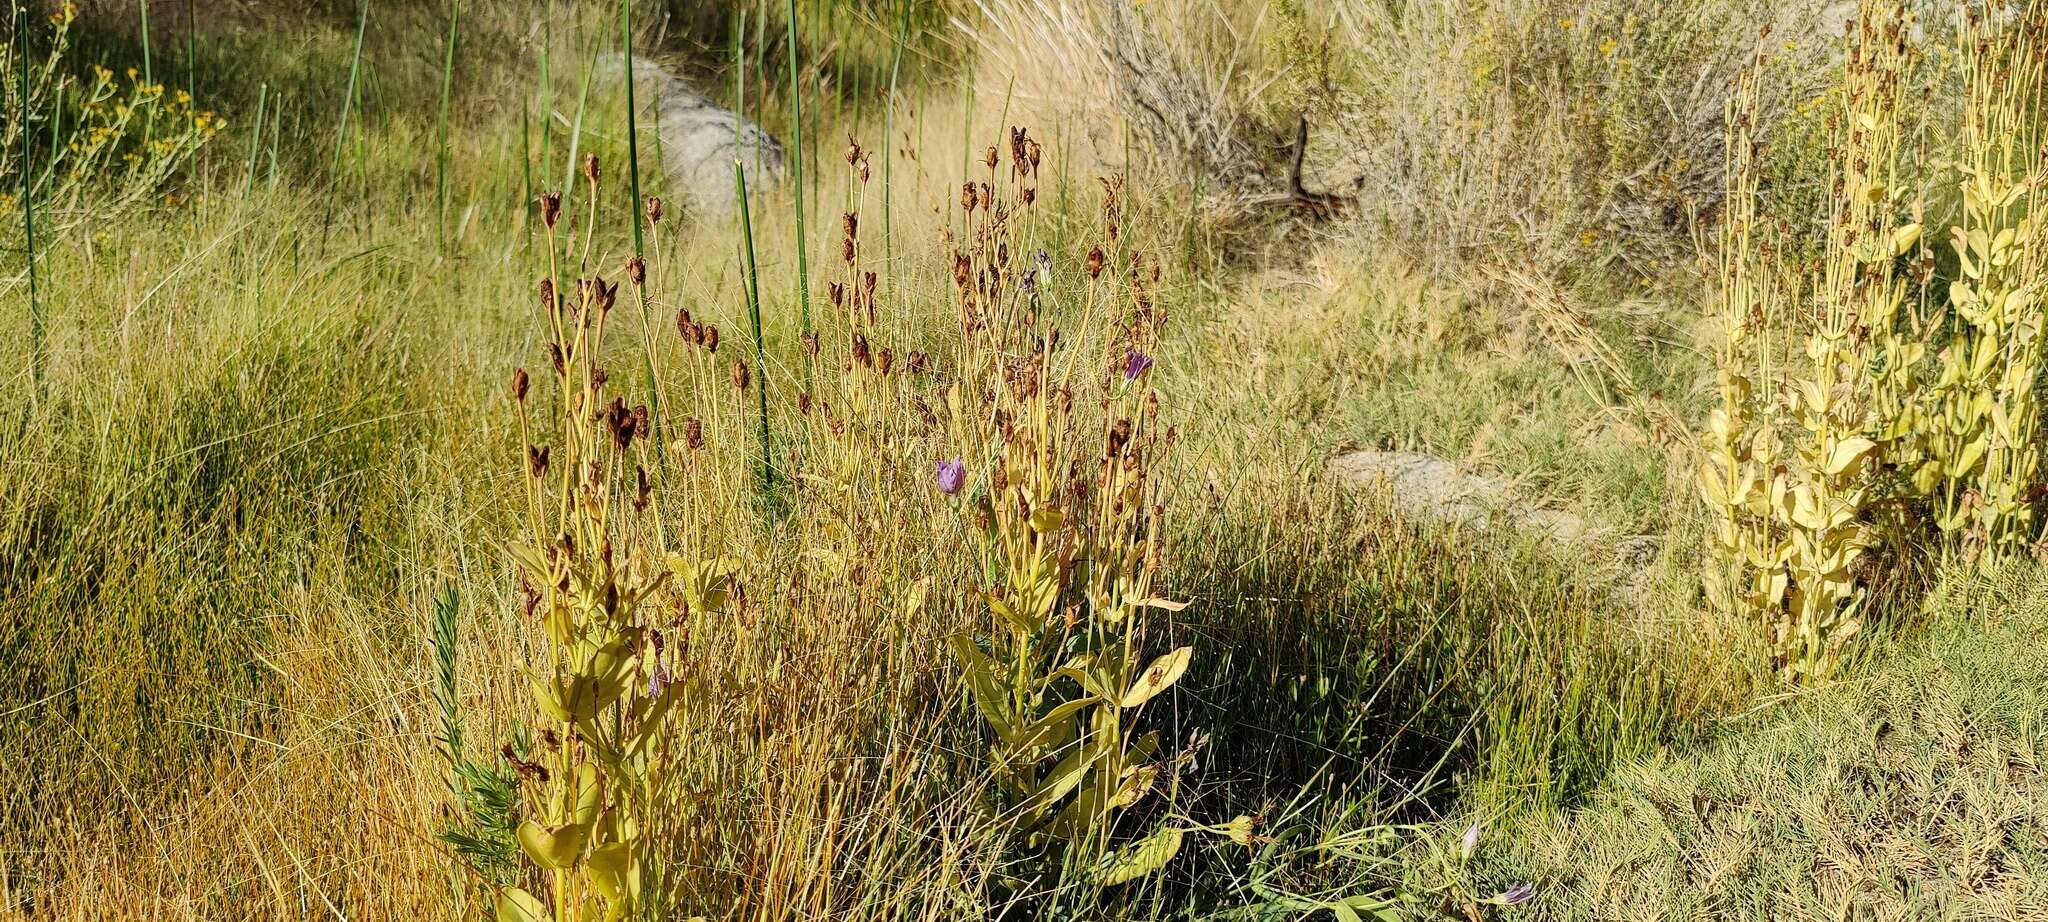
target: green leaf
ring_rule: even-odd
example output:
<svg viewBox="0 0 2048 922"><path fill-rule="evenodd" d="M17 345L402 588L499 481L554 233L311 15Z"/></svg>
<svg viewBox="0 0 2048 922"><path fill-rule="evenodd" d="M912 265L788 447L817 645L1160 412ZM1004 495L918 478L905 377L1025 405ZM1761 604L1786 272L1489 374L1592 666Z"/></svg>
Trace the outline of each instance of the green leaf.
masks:
<svg viewBox="0 0 2048 922"><path fill-rule="evenodd" d="M572 823L548 829L530 819L520 825L516 834L523 851L537 864L548 869L561 869L572 866L582 849L588 829L580 824Z"/></svg>
<svg viewBox="0 0 2048 922"><path fill-rule="evenodd" d="M1008 695L997 679L997 666L966 634L954 634L947 639L955 658L960 664L971 695L984 717L1001 736L1011 736L1013 726Z"/></svg>
<svg viewBox="0 0 2048 922"><path fill-rule="evenodd" d="M550 915L545 905L532 895L520 887L509 887L500 891L496 900L496 917L499 922L550 922Z"/></svg>
<svg viewBox="0 0 2048 922"><path fill-rule="evenodd" d="M1146 838L1117 850L1108 855L1088 874L1092 881L1103 886L1114 886L1159 871L1178 853L1186 830L1169 826L1162 827Z"/></svg>
<svg viewBox="0 0 2048 922"><path fill-rule="evenodd" d="M1138 677L1124 694L1120 702L1121 706L1127 708L1137 707L1172 685L1185 673L1192 656L1192 646L1182 646L1158 658Z"/></svg>

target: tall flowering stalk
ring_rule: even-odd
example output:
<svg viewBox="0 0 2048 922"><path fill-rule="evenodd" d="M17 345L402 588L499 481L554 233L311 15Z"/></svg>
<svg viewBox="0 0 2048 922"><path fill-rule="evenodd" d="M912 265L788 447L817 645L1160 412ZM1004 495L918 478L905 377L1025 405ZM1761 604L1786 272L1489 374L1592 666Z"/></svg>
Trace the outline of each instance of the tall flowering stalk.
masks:
<svg viewBox="0 0 2048 922"><path fill-rule="evenodd" d="M2014 18L1966 5L1961 49L1967 96L1955 177L1962 204L1960 223L1950 230L1960 276L1949 285L1950 337L1942 358L1929 425L1936 450L1918 473L1936 495L1936 520L1953 555L1987 564L2023 552L2035 538L2036 488L2040 465L2038 381L2041 375L2044 282L2048 282L2048 249L2038 238L2042 219L2039 209L2044 167L2040 111L2043 100L2043 28L2048 16L2034 6Z"/></svg>
<svg viewBox="0 0 2048 922"><path fill-rule="evenodd" d="M539 620L546 640L542 655L528 666L533 704L544 720L532 762L507 754L522 778L522 816L516 838L534 873L528 885L502 888L495 903L499 922L610 920L660 914L663 906L651 830L668 714L686 692L662 664L663 639L642 613L671 576L683 576L683 593L698 607L722 608L726 593L726 573L669 561L641 517L659 515L648 473L652 433L648 409L611 394L611 378L597 363L619 284L591 276L562 287L555 272L560 195L543 196L542 217L548 233L550 273L538 286L556 399L544 410L523 368L513 376L528 478L528 537L512 546L529 615ZM594 216L600 172L593 156L584 169ZM643 276L637 265L627 269L637 285Z"/></svg>
<svg viewBox="0 0 2048 922"><path fill-rule="evenodd" d="M1156 733L1139 730L1143 709L1188 671L1194 649L1182 646L1145 662L1147 616L1185 607L1157 595L1153 582L1164 561L1165 490L1154 472L1175 441L1172 428L1162 424L1150 367L1166 314L1150 293L1158 268L1134 252L1118 271L1101 246L1091 251L1081 271L1056 280L1049 258L1024 266L1018 225L1035 198L1039 147L1023 131L1013 131L1006 163L993 146L982 159L988 179L964 184L959 199L966 236L953 253L962 349L961 378L946 394L951 427L967 461L938 467L938 489L961 495L991 586L984 596L991 619L985 628L950 639L974 705L991 730L995 818L1025 861L1075 870L1097 886L1112 886L1154 872L1174 856L1189 830L1168 822L1136 837L1116 828L1118 815L1167 787ZM1113 252L1122 241L1121 184L1111 180L1103 209L1103 243ZM1078 297L1079 326L1061 333L1043 315ZM1063 343L1094 343L1095 323L1109 330L1107 352Z"/></svg>

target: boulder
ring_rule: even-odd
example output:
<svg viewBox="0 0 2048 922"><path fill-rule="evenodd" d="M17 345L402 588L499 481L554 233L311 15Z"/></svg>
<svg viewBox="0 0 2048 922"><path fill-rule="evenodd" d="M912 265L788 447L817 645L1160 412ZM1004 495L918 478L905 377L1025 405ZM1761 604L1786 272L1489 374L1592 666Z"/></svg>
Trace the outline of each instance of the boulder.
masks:
<svg viewBox="0 0 2048 922"><path fill-rule="evenodd" d="M643 113L652 110L662 168L671 194L680 196L692 208L719 214L731 213L736 203L733 163L738 159L745 167L750 191L780 186L785 176L785 152L778 139L740 114L722 108L660 63L636 55L631 59L637 104ZM605 64L607 69L624 77L626 56L613 54Z"/></svg>

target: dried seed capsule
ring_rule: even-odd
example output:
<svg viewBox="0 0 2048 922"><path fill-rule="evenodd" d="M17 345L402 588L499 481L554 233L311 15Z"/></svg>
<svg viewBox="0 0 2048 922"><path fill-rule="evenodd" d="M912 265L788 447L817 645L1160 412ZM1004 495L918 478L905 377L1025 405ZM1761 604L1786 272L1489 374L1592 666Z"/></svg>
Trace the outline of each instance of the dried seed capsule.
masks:
<svg viewBox="0 0 2048 922"><path fill-rule="evenodd" d="M692 329L694 325L687 309L679 309L676 316L676 327L680 337L686 341L692 341Z"/></svg>
<svg viewBox="0 0 2048 922"><path fill-rule="evenodd" d="M645 210L650 223L659 223L663 215L663 201L659 197L648 196L645 201Z"/></svg>
<svg viewBox="0 0 2048 922"><path fill-rule="evenodd" d="M744 360L736 360L733 368L732 377L736 388L743 392L748 390L751 380L749 366Z"/></svg>
<svg viewBox="0 0 2048 922"><path fill-rule="evenodd" d="M549 466L550 450L548 446L543 445L539 446L528 446L527 455L530 473L534 477L539 478L545 474Z"/></svg>
<svg viewBox="0 0 2048 922"><path fill-rule="evenodd" d="M983 160L986 167L992 169L996 166L998 159L997 149L994 145L987 147Z"/></svg>
<svg viewBox="0 0 2048 922"><path fill-rule="evenodd" d="M588 180L594 184L598 182L600 177L599 157L594 153L586 155L583 171Z"/></svg>
<svg viewBox="0 0 2048 922"><path fill-rule="evenodd" d="M1100 247L1091 248L1086 260L1086 270L1091 279L1099 278L1105 262L1105 257Z"/></svg>
<svg viewBox="0 0 2048 922"><path fill-rule="evenodd" d="M557 224L560 216L562 196L559 192L544 192L539 197L543 221L545 226L550 229L554 228Z"/></svg>
<svg viewBox="0 0 2048 922"><path fill-rule="evenodd" d="M893 349L885 346L876 355L877 370L885 376L890 374L893 364Z"/></svg>
<svg viewBox="0 0 2048 922"><path fill-rule="evenodd" d="M844 236L850 239L857 238L858 216L853 213L844 213L842 217L842 225Z"/></svg>
<svg viewBox="0 0 2048 922"><path fill-rule="evenodd" d="M718 328L714 325L707 325L703 326L704 344L709 351L716 353L719 341L719 333Z"/></svg>
<svg viewBox="0 0 2048 922"><path fill-rule="evenodd" d="M700 450L704 447L703 426L701 419L692 417L686 420L684 426L685 437L684 441L690 450Z"/></svg>
<svg viewBox="0 0 2048 922"><path fill-rule="evenodd" d="M529 377L527 372L523 367L515 369L512 381L512 390L515 401L524 402L528 393L529 383Z"/></svg>
<svg viewBox="0 0 2048 922"><path fill-rule="evenodd" d="M963 209L971 213L976 207L978 199L974 183L968 182L962 185L961 202Z"/></svg>
<svg viewBox="0 0 2048 922"><path fill-rule="evenodd" d="M635 287L644 287L646 279L644 258L636 255L628 260L626 267L628 278Z"/></svg>
<svg viewBox="0 0 2048 922"><path fill-rule="evenodd" d="M539 281L539 294L543 310L552 313L556 306L556 295L554 282L551 277L545 277Z"/></svg>
<svg viewBox="0 0 2048 922"><path fill-rule="evenodd" d="M835 308L843 307L844 297L844 286L840 283L836 282L828 283L828 299Z"/></svg>

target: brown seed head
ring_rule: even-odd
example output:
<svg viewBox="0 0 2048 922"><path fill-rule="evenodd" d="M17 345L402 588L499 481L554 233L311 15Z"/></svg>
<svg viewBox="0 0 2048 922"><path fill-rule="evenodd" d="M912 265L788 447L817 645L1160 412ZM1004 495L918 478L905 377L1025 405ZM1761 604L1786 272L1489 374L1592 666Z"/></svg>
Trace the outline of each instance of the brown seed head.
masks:
<svg viewBox="0 0 2048 922"><path fill-rule="evenodd" d="M998 161L998 155L997 148L992 145L987 148L983 158L983 162L988 169L994 169Z"/></svg>
<svg viewBox="0 0 2048 922"><path fill-rule="evenodd" d="M877 369L882 375L890 375L893 364L894 354L892 348L884 347L876 354Z"/></svg>
<svg viewBox="0 0 2048 922"><path fill-rule="evenodd" d="M545 277L539 281L539 292L542 309L552 314L556 307L556 293L553 278Z"/></svg>
<svg viewBox="0 0 2048 922"><path fill-rule="evenodd" d="M978 199L974 183L970 182L962 184L961 205L963 209L971 213L977 205Z"/></svg>
<svg viewBox="0 0 2048 922"><path fill-rule="evenodd" d="M644 258L636 255L628 260L626 267L627 275L632 284L637 288L644 287L646 279Z"/></svg>
<svg viewBox="0 0 2048 922"><path fill-rule="evenodd" d="M702 327L703 331L704 346L710 351L716 353L719 341L719 333L718 328L714 325L705 325Z"/></svg>
<svg viewBox="0 0 2048 922"><path fill-rule="evenodd" d="M704 447L703 426L701 419L693 417L686 420L684 426L684 442L692 450L700 450Z"/></svg>
<svg viewBox="0 0 2048 922"><path fill-rule="evenodd" d="M594 152L586 155L583 172L587 179L594 184L600 180L601 171L598 157Z"/></svg>
<svg viewBox="0 0 2048 922"><path fill-rule="evenodd" d="M529 377L527 371L522 367L515 369L512 381L512 392L516 402L524 402L527 396L529 385Z"/></svg>
<svg viewBox="0 0 2048 922"><path fill-rule="evenodd" d="M544 225L551 230L556 226L560 217L562 197L559 192L543 192L539 198Z"/></svg>
<svg viewBox="0 0 2048 922"><path fill-rule="evenodd" d="M645 201L645 211L650 223L659 223L664 213L662 198L652 196L648 196Z"/></svg>
<svg viewBox="0 0 2048 922"><path fill-rule="evenodd" d="M1091 279L1098 278L1104 266L1105 255L1099 246L1091 249L1086 259L1086 270Z"/></svg>
<svg viewBox="0 0 2048 922"><path fill-rule="evenodd" d="M735 387L744 393L748 389L751 379L748 365L743 359L735 361L732 373L732 377Z"/></svg>

